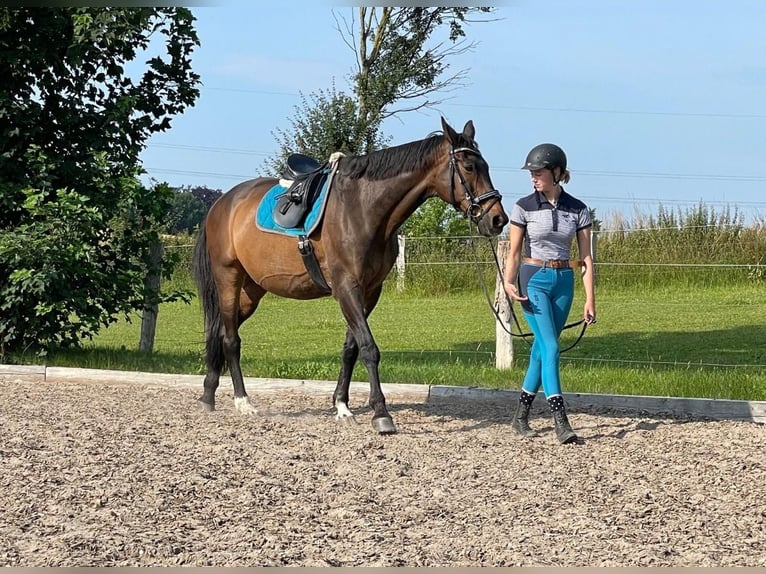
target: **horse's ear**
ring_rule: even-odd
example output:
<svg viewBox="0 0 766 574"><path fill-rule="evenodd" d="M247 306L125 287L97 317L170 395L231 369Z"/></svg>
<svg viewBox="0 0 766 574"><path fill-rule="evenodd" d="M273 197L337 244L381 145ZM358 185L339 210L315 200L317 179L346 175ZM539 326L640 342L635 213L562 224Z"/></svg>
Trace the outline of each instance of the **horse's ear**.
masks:
<svg viewBox="0 0 766 574"><path fill-rule="evenodd" d="M457 134L455 130L449 125L443 117L441 117L441 121L444 134L453 145L456 145L457 139Z"/></svg>
<svg viewBox="0 0 766 574"><path fill-rule="evenodd" d="M473 141L475 136L475 128L471 119L465 125L463 129L463 133L469 140Z"/></svg>

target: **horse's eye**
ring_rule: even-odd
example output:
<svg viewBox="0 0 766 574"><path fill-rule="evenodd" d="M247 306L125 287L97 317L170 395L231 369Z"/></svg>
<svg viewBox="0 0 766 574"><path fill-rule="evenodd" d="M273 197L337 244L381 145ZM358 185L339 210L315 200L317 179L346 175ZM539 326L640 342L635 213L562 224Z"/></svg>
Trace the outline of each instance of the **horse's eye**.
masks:
<svg viewBox="0 0 766 574"><path fill-rule="evenodd" d="M466 172L473 172L475 167L474 164L475 163L469 162L468 163L464 163L463 166Z"/></svg>

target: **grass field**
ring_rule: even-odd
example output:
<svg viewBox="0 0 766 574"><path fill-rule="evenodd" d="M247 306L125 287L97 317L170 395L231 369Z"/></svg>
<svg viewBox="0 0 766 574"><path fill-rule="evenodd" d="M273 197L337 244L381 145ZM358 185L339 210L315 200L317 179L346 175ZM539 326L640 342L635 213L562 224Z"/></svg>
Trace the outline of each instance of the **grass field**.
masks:
<svg viewBox="0 0 766 574"><path fill-rule="evenodd" d="M598 290L598 323L589 328L580 344L562 356L562 380L565 391L600 393L766 400L766 300L761 282L728 286L678 290L671 287L646 290L637 288L603 289ZM382 382L454 385L517 389L525 371L530 347L520 339L516 339L514 368L502 371L495 368L495 322L485 297L480 291L428 297L386 292L369 322L382 353L380 368ZM330 380L336 380L345 327L335 300L295 301L266 296L257 313L241 327L243 372L246 376ZM45 358L46 365L178 373L203 373L203 340L201 310L196 300L190 305L177 303L161 306L154 354L137 352L141 318L113 325L79 350L58 352ZM564 332L562 348L574 340L580 328ZM576 298L570 320L579 319L582 303ZM367 381L366 371L358 364L353 380ZM17 362L41 363L40 357L16 357Z"/></svg>

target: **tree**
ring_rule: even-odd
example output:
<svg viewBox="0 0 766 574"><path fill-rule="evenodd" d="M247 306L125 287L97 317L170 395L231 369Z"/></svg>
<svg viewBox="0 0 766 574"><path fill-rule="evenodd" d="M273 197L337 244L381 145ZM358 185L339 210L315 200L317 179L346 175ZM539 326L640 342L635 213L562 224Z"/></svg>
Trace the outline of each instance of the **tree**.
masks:
<svg viewBox="0 0 766 574"><path fill-rule="evenodd" d="M279 150L276 155L267 159L265 165L275 175L279 175L283 172L287 156L291 153L303 153L324 162L331 154L338 151L347 154L360 154L366 151L362 146L367 138L359 135L358 110L357 103L352 97L337 91L333 82L332 89L312 93L308 98L301 93L301 105L294 107L295 115L290 121L292 128L289 132L279 128L272 132L279 145ZM375 150L386 143L384 138L376 132L372 141Z"/></svg>
<svg viewBox="0 0 766 574"><path fill-rule="evenodd" d="M465 216L443 201L433 198L426 201L402 226L400 232L405 235L414 237L453 236L466 236L471 234L468 222Z"/></svg>
<svg viewBox="0 0 766 574"><path fill-rule="evenodd" d="M466 43L463 27L471 14L492 12L492 8L399 7L363 7L358 8L358 32L356 18L335 20L343 39L356 55L356 71L350 76L354 97L337 91L334 84L331 90L314 92L308 99L301 94L302 105L297 108L290 133L279 129L274 134L280 145L278 154L266 162L279 173L288 152L308 153L323 160L333 151L361 154L377 150L390 141L382 133L382 122L387 118L426 107L435 107L440 101L429 96L458 88L466 78L465 69L449 75L448 58L474 48L475 43ZM434 43L431 39L446 28L447 38ZM404 104L399 108L392 107L398 103Z"/></svg>
<svg viewBox="0 0 766 574"><path fill-rule="evenodd" d="M166 219L166 231L171 234L186 233L194 233L201 225L210 207L222 194L221 190L214 190L205 186L183 186L172 191L174 191Z"/></svg>
<svg viewBox="0 0 766 574"><path fill-rule="evenodd" d="M210 209L217 199L221 197L223 193L221 189L212 189L205 186L197 186L193 187L189 187L188 190L191 195L203 203L205 209L205 213ZM182 187L183 190L188 188Z"/></svg>
<svg viewBox="0 0 766 574"><path fill-rule="evenodd" d="M150 253L169 207L172 193L164 184L146 188L139 184L139 154L150 135L169 129L172 118L197 101L199 77L191 69L191 53L199 43L190 10L179 8L0 8L0 175L0 355L32 348L40 352L53 345L75 345L121 315L142 308L153 295L145 292L144 279L151 266ZM145 71L134 80L124 67L141 53L147 56Z"/></svg>
<svg viewBox="0 0 766 574"><path fill-rule="evenodd" d="M204 203L195 197L190 193L179 190L174 190L173 196L166 220L166 231L171 234L188 233L193 233L203 220L207 211Z"/></svg>
<svg viewBox="0 0 766 574"><path fill-rule="evenodd" d="M371 150L376 133L384 119L404 112L433 107L439 104L441 100L431 99L433 95L456 89L464 84L467 74L465 69L449 75L449 58L473 49L476 43L466 43L463 27L471 14L490 13L493 8L485 7L472 8L462 7L383 7L361 6L358 10L358 33L354 34L357 21L344 22L346 43L356 51L357 70L353 77L353 84L358 104L357 131L365 140L365 147ZM436 33L443 30L446 26L449 30L447 40L431 41ZM338 29L344 34L339 22ZM399 103L402 107L394 108Z"/></svg>

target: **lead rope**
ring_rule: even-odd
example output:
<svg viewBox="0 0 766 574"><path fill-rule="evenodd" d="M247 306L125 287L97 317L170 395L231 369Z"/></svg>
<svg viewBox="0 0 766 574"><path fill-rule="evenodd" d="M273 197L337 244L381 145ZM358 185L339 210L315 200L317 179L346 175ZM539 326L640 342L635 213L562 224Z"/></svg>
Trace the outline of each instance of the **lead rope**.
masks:
<svg viewBox="0 0 766 574"><path fill-rule="evenodd" d="M521 338L531 349L531 344L527 339L535 335L532 333L524 333L513 307L513 302L508 296L503 286L503 294L508 304L512 319L520 333L512 333L512 329L506 328L504 320L500 317L499 312L491 300L484 276L479 263L478 255L474 239L476 238L469 219L469 230L471 233L471 238L470 242L474 255L474 260L479 278L480 283L489 307L504 331L513 337ZM581 320L565 325L563 329L564 330L583 324L578 338L570 345L559 352L564 353L575 347L583 337L587 328L587 324L582 318ZM497 255L496 250L490 238L486 238L490 246L490 248L498 275L502 278L503 274Z"/></svg>

